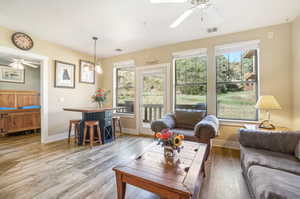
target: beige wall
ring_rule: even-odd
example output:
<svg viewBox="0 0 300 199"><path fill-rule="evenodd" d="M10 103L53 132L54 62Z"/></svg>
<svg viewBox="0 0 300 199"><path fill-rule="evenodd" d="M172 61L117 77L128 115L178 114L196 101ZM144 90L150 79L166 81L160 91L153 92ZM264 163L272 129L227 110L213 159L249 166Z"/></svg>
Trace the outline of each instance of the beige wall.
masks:
<svg viewBox="0 0 300 199"><path fill-rule="evenodd" d="M269 94L274 95L282 106L282 110L272 112L272 118L275 124L279 125L288 126L292 125L292 84L291 77L292 73L291 50L291 24L283 24L279 25L252 30L220 36L184 42L140 51L104 59L103 62L105 76L103 78L103 86L108 89L112 89L113 69L113 63L131 59L135 60L137 67L145 65L149 61L157 60L161 63L172 63L172 53L175 52L198 48L207 48L209 57L208 64L208 101L214 101L215 82L212 80L215 75L215 67L213 64L214 56L213 58L214 46L230 43L253 40L260 40L260 77L261 83L260 92L262 95ZM226 126L222 126L220 139L236 140L236 132L239 127ZM136 128L135 119L126 118L123 121L125 128ZM215 113L215 108L214 103L210 103L208 108L210 113ZM269 40L268 36L269 31L274 33L274 38ZM110 103L112 103L111 96L110 97Z"/></svg>
<svg viewBox="0 0 300 199"><path fill-rule="evenodd" d="M300 77L299 79L300 71L300 16L298 16L292 25L292 36L293 58L293 108L294 114L293 116L294 120L293 127L298 130L300 130Z"/></svg>
<svg viewBox="0 0 300 199"><path fill-rule="evenodd" d="M79 83L79 60L82 59L91 61L92 57L88 55L69 49L65 47L41 40L37 38L33 37L34 43L34 47L30 51L30 52L49 57L49 91L48 95L49 107L49 136L50 136L66 132L68 127L68 123L70 119L76 119L81 118L81 115L77 113L65 112L61 109L64 107L77 107L92 106L90 98L99 83L99 76L96 77L96 84L94 85ZM54 60L58 60L71 63L76 64L76 82L75 89L54 88ZM0 28L0 46L15 48L11 41L11 36L14 31L1 27Z"/></svg>

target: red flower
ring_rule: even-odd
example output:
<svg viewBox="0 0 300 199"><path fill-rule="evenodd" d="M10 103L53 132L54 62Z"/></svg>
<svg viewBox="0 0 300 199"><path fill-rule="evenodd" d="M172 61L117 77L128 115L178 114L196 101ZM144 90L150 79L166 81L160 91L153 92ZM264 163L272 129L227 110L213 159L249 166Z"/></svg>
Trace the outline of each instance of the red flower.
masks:
<svg viewBox="0 0 300 199"><path fill-rule="evenodd" d="M100 94L95 95L98 97L102 97L104 95Z"/></svg>
<svg viewBox="0 0 300 199"><path fill-rule="evenodd" d="M160 132L165 133L169 132L169 129L164 129Z"/></svg>
<svg viewBox="0 0 300 199"><path fill-rule="evenodd" d="M161 139L162 138L163 139L167 139L171 137L172 136L172 132L168 132L170 131L162 133Z"/></svg>
<svg viewBox="0 0 300 199"><path fill-rule="evenodd" d="M162 134L161 138L164 139L168 139L169 137L170 136L166 133Z"/></svg>
<svg viewBox="0 0 300 199"><path fill-rule="evenodd" d="M104 92L104 90L102 89L98 89L97 92Z"/></svg>

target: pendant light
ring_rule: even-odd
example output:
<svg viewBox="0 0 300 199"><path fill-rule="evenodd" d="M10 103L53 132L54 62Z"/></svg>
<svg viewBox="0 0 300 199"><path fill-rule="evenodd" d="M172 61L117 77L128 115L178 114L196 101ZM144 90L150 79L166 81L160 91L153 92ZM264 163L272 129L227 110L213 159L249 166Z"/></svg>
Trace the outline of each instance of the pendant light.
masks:
<svg viewBox="0 0 300 199"><path fill-rule="evenodd" d="M97 37L93 37L94 43L94 59L95 71L100 74L104 73L103 72L103 70L101 66L102 65L97 65L96 49L97 43L98 38Z"/></svg>

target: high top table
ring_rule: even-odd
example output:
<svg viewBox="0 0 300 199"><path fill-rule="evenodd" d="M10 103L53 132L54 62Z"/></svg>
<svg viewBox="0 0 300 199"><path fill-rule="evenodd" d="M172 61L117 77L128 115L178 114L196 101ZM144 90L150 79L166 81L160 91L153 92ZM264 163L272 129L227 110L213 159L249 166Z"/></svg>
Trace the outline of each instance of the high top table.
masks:
<svg viewBox="0 0 300 199"><path fill-rule="evenodd" d="M112 128L112 118L113 110L115 110L118 108L108 107L99 108L91 107L80 107L78 108L63 108L64 111L79 112L83 113L82 114L82 119L80 123L80 130L78 144L82 145L84 126L84 122L93 120L95 121L99 121L100 128L101 132L102 142L104 144L110 142L114 140ZM89 140L89 136L87 133L87 137Z"/></svg>

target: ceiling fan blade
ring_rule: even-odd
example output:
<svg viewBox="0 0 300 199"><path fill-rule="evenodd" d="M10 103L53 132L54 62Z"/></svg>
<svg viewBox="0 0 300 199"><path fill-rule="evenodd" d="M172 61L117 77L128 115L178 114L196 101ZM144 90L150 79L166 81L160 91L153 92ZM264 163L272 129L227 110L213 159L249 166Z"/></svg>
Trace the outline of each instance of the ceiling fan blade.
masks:
<svg viewBox="0 0 300 199"><path fill-rule="evenodd" d="M23 60L22 63L26 63L36 65L40 65L40 62L29 61L27 60Z"/></svg>
<svg viewBox="0 0 300 199"><path fill-rule="evenodd" d="M11 62L13 63L11 63L7 65L14 68L16 66L16 62Z"/></svg>
<svg viewBox="0 0 300 199"><path fill-rule="evenodd" d="M153 4L170 3L184 3L188 1L186 0L150 0L150 3Z"/></svg>
<svg viewBox="0 0 300 199"><path fill-rule="evenodd" d="M188 17L192 14L195 8L194 6L193 8L191 8L187 10L174 21L170 26L170 28L175 28L179 25Z"/></svg>
<svg viewBox="0 0 300 199"><path fill-rule="evenodd" d="M25 61L23 61L22 64L33 68L38 68L38 66L37 66Z"/></svg>
<svg viewBox="0 0 300 199"><path fill-rule="evenodd" d="M17 62L17 59L13 58L7 58L8 61L13 62Z"/></svg>

